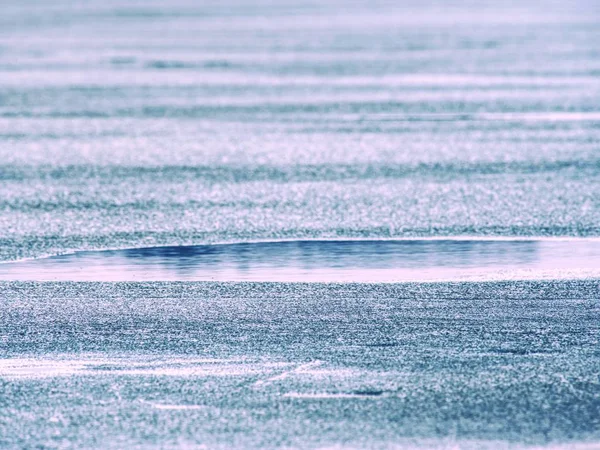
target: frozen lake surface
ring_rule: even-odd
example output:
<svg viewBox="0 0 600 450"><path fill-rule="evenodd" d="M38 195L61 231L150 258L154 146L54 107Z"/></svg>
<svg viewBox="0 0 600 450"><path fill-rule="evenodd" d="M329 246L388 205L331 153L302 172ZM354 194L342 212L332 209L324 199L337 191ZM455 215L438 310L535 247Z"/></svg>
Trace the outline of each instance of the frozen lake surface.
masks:
<svg viewBox="0 0 600 450"><path fill-rule="evenodd" d="M514 281L481 283L417 283L395 284L150 282L136 283L54 283L0 282L1 313L0 318L0 447L23 448L32 442L47 447L99 448L166 447L314 448L339 445L364 448L441 448L502 449L546 446L553 449L595 448L600 440L600 384L598 379L600 322L599 281Z"/></svg>
<svg viewBox="0 0 600 450"><path fill-rule="evenodd" d="M186 0L136 2L128 0L65 2L3 2L0 26L0 259L11 260L81 250L287 239L458 236L596 236L600 234L600 126L599 3L592 0L503 2L462 0L450 2L396 1L285 1L277 3L234 0L197 2Z"/></svg>
<svg viewBox="0 0 600 450"><path fill-rule="evenodd" d="M463 280L482 281L499 280L600 278L600 239L431 239L407 240L358 240L253 242L245 243L80 252L70 254L11 263L0 264L0 280L71 281L228 281L347 282L459 281Z"/></svg>
<svg viewBox="0 0 600 450"><path fill-rule="evenodd" d="M167 0L5 1L0 8L0 427L0 448L317 448L322 447L407 448L597 448L600 439L598 243L600 232L600 3L595 0L455 1Z"/></svg>

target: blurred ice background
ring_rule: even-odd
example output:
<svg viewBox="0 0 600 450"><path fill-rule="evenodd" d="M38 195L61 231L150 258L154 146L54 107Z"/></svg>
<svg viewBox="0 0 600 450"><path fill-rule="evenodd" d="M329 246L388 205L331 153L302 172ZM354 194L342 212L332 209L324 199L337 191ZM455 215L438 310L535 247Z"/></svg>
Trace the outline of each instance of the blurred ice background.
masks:
<svg viewBox="0 0 600 450"><path fill-rule="evenodd" d="M368 237L454 235L598 235L600 219L600 3L593 1L352 1L112 1L2 1L0 8L0 260L60 253L67 250L304 237Z"/></svg>

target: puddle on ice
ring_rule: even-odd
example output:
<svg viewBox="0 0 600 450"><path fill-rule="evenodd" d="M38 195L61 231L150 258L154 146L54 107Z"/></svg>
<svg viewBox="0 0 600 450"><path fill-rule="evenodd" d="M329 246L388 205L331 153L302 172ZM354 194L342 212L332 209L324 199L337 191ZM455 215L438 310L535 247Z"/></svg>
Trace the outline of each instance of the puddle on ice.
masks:
<svg viewBox="0 0 600 450"><path fill-rule="evenodd" d="M141 248L137 249L79 252L72 254L0 264L0 280L75 281L239 281L318 282L379 282L540 279L579 279L600 276L600 239L463 239L370 240L319 240L266 242Z"/></svg>

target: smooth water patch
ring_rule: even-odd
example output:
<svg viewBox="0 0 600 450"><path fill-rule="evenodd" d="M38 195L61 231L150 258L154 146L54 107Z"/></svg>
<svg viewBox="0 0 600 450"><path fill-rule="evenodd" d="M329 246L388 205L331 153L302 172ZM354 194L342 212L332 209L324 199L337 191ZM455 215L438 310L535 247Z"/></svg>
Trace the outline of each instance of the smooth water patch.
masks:
<svg viewBox="0 0 600 450"><path fill-rule="evenodd" d="M0 264L0 280L75 281L238 281L317 282L382 282L527 279L575 279L600 277L600 240L591 239L537 240L418 239L414 240L330 240L265 242L163 247L101 251L87 251L45 258Z"/></svg>

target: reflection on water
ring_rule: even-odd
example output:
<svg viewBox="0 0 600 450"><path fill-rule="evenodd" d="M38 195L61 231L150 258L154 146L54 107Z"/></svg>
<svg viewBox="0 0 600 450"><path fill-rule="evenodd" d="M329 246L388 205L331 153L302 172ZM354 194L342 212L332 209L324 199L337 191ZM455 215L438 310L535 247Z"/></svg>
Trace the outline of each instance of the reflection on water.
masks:
<svg viewBox="0 0 600 450"><path fill-rule="evenodd" d="M118 255L138 262L164 265L174 270L187 271L194 271L200 268L219 270L225 267L242 272L250 270L276 268L292 266L300 270L345 269L355 268L372 269L431 267L474 267L493 264L526 264L535 260L536 243L532 241L517 241L510 243L499 241L466 241L450 240L444 241L422 240L388 241L303 241L248 243L178 247L156 247L110 252L114 256Z"/></svg>
<svg viewBox="0 0 600 450"><path fill-rule="evenodd" d="M600 241L594 240L415 240L295 241L143 248L137 249L85 252L0 265L0 280L89 280L108 281L131 280L301 281L338 281L377 282L482 279L514 279L582 277L597 276L595 267L600 267Z"/></svg>

